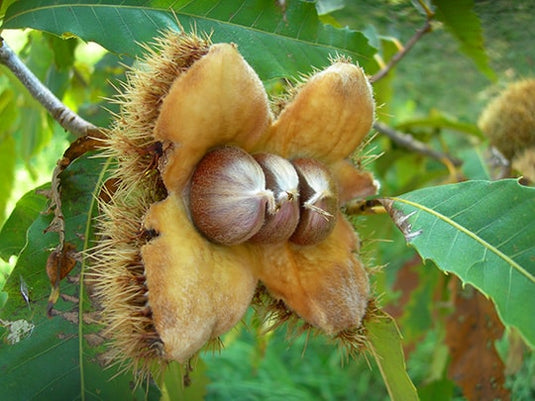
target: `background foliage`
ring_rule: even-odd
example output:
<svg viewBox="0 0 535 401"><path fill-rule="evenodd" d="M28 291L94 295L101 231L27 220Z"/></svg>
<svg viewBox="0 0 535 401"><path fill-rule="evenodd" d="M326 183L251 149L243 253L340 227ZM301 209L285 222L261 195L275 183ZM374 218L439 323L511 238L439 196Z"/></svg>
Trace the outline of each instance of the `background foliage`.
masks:
<svg viewBox="0 0 535 401"><path fill-rule="evenodd" d="M402 333L408 372L422 400L511 398L524 401L535 397L535 358L524 344L535 344L533 297L535 266L535 198L532 188L522 187L513 180L489 183L494 174L487 159L488 144L475 123L486 102L509 82L532 74L535 52L530 44L535 32L530 19L535 7L530 1L435 1L431 3L387 0L351 2L329 0L316 2L255 0L232 2L194 1L20 1L13 0L0 2L1 35L35 74L65 103L96 125L106 127L115 105L106 99L114 95L112 84L124 78L124 65L131 65L141 49L137 43L150 42L162 27L195 27L199 31L212 32L213 41L234 42L273 93L281 89L281 78L293 78L329 64L328 56L343 52L361 64L370 75L376 73L425 22L424 5L436 11L431 32L423 36L409 54L386 77L375 84L379 120L463 161L457 168L398 146L383 134L375 137L366 151L383 155L369 164L382 184L381 196L394 197L391 214L355 218L369 266L384 266L372 279L381 304L396 320ZM57 243L56 233L42 234L52 217L43 213L47 199L30 188L46 189L55 162L74 138L49 117L7 69L0 66L0 157L4 167L0 173L0 253L3 275L8 281L1 295L0 383L8 399L112 399L131 393L128 374L108 382L117 370L102 370L97 352L102 346L85 294L77 282L85 267L82 261L71 279L61 285L65 296L56 305L60 315L48 320L43 313L50 288L44 270L47 254ZM288 344L283 330L265 335L251 313L243 325L224 336L225 350L220 354L205 354L193 374L193 385L184 391L176 381L178 367L173 365L158 390L153 383L133 394L138 399L278 399L301 400L388 399L387 389L373 358L363 356L342 365L339 351L323 338L299 338ZM83 158L64 171L67 239L83 250L91 239L92 193L99 186L102 159ZM427 228L437 225L439 235L428 236ZM477 264L485 272L482 276L472 275ZM508 246L524 251L518 257ZM448 185L462 180L486 180ZM466 283L473 284L494 303ZM466 223L462 231L453 222ZM451 200L444 209L441 199ZM425 265L408 241L426 261ZM489 263L498 254L499 262Z"/></svg>

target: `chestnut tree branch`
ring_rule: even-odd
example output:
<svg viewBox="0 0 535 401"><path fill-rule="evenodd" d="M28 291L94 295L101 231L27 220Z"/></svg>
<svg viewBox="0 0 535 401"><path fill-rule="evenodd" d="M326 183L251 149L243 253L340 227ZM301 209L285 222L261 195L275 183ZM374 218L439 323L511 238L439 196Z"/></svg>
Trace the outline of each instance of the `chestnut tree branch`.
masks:
<svg viewBox="0 0 535 401"><path fill-rule="evenodd" d="M375 130L387 136L396 143L406 148L416 152L430 157L437 160L442 161L446 160L455 166L461 166L462 161L452 156L433 149L429 147L425 144L417 140L409 134L403 133L391 128L385 124L380 122L375 122L373 126Z"/></svg>
<svg viewBox="0 0 535 401"><path fill-rule="evenodd" d="M423 27L418 30L410 39L402 49L393 56L386 66L370 77L370 82L373 83L385 77L394 66L407 54L423 35L431 31L431 14L426 21Z"/></svg>
<svg viewBox="0 0 535 401"><path fill-rule="evenodd" d="M62 127L78 137L69 147L57 164L52 175L51 189L45 194L50 198L49 212L53 212L54 217L45 232L57 232L59 237L59 243L49 256L47 260L47 272L51 282L52 288L47 309L47 314L52 317L52 308L59 296L59 283L67 268L72 269L75 262L73 258L74 246L65 242L65 219L62 211L61 192L61 174L74 159L91 150L97 149L103 136L103 129L99 128L82 118L58 99L26 66L0 36L0 63L5 65L15 75L31 94L51 115Z"/></svg>
<svg viewBox="0 0 535 401"><path fill-rule="evenodd" d="M31 94L51 115L64 129L79 137L81 137L93 131L98 131L97 127L82 118L60 101L27 67L0 36L0 63L5 65L18 78Z"/></svg>

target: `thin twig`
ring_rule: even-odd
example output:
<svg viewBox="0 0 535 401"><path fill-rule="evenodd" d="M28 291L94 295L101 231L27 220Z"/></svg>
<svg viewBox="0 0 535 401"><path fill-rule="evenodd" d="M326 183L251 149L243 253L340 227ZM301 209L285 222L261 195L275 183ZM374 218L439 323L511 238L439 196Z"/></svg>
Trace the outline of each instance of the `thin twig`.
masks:
<svg viewBox="0 0 535 401"><path fill-rule="evenodd" d="M455 166L461 166L462 161L452 156L433 149L429 147L425 144L417 140L408 134L400 132L389 127L385 124L380 122L374 122L374 129L387 136L395 142L400 145L416 152L430 157L443 162L446 160Z"/></svg>
<svg viewBox="0 0 535 401"><path fill-rule="evenodd" d="M423 35L431 31L431 23L429 18L425 22L424 26L417 31L400 51L395 54L385 67L380 70L370 78L370 82L373 83L385 77L394 66L405 56L418 41Z"/></svg>
<svg viewBox="0 0 535 401"><path fill-rule="evenodd" d="M99 130L95 126L82 118L60 101L26 66L0 36L0 63L9 68L28 90L33 97L39 102L64 129L79 137L86 135L92 131Z"/></svg>

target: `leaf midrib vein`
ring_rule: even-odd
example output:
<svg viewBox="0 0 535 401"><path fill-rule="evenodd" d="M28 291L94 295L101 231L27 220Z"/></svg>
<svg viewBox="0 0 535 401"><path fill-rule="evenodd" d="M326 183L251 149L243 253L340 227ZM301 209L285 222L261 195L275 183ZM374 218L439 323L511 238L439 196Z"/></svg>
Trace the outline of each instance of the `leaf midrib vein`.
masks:
<svg viewBox="0 0 535 401"><path fill-rule="evenodd" d="M179 10L176 11L177 15L183 15L190 18L203 19L214 23L223 24L241 29L246 29L261 34L279 38L284 38L295 42L301 44L323 48L337 50L342 50L349 53L353 53L357 54L358 52L354 50L345 49L339 46L319 42L317 38L309 41L286 35L276 33L244 25L237 24L227 21L185 12ZM149 10L163 12L168 10L159 8L134 6L130 5L91 4L79 4L71 5L52 5L44 7L38 7L18 13L10 18L4 20L4 24L8 23L9 21L27 14L55 9L69 8L111 8L120 9L118 8L140 10L140 11ZM343 36L347 41L347 35L355 32L344 32Z"/></svg>
<svg viewBox="0 0 535 401"><path fill-rule="evenodd" d="M455 228L472 239L479 243L485 248L494 253L506 262L513 268L514 268L532 282L535 283L535 278L527 271L515 261L482 238L476 235L471 231L448 217L442 214L419 203L413 202L402 198L392 197L391 199L396 202L404 203L421 210L434 216Z"/></svg>

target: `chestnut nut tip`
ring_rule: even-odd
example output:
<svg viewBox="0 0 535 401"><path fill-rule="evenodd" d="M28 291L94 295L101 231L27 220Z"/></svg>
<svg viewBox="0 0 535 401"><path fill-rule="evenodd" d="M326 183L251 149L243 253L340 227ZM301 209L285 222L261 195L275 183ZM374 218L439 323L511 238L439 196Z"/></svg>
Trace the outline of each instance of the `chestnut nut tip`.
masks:
<svg viewBox="0 0 535 401"><path fill-rule="evenodd" d="M339 206L338 189L334 180L327 167L322 163L315 159L301 158L292 161L299 177L299 191L301 199L300 204L301 209L300 213L301 217L298 226L290 238L290 241L299 245L312 245L320 242L327 238L334 228L336 221L337 213Z"/></svg>
<svg viewBox="0 0 535 401"><path fill-rule="evenodd" d="M288 240L297 226L300 215L299 207L298 176L292 164L287 160L277 155L266 153L260 153L253 156L263 170L266 181L266 187L273 192L275 199L275 210L267 210L264 224L257 234L256 233L250 240L257 243L276 243Z"/></svg>

